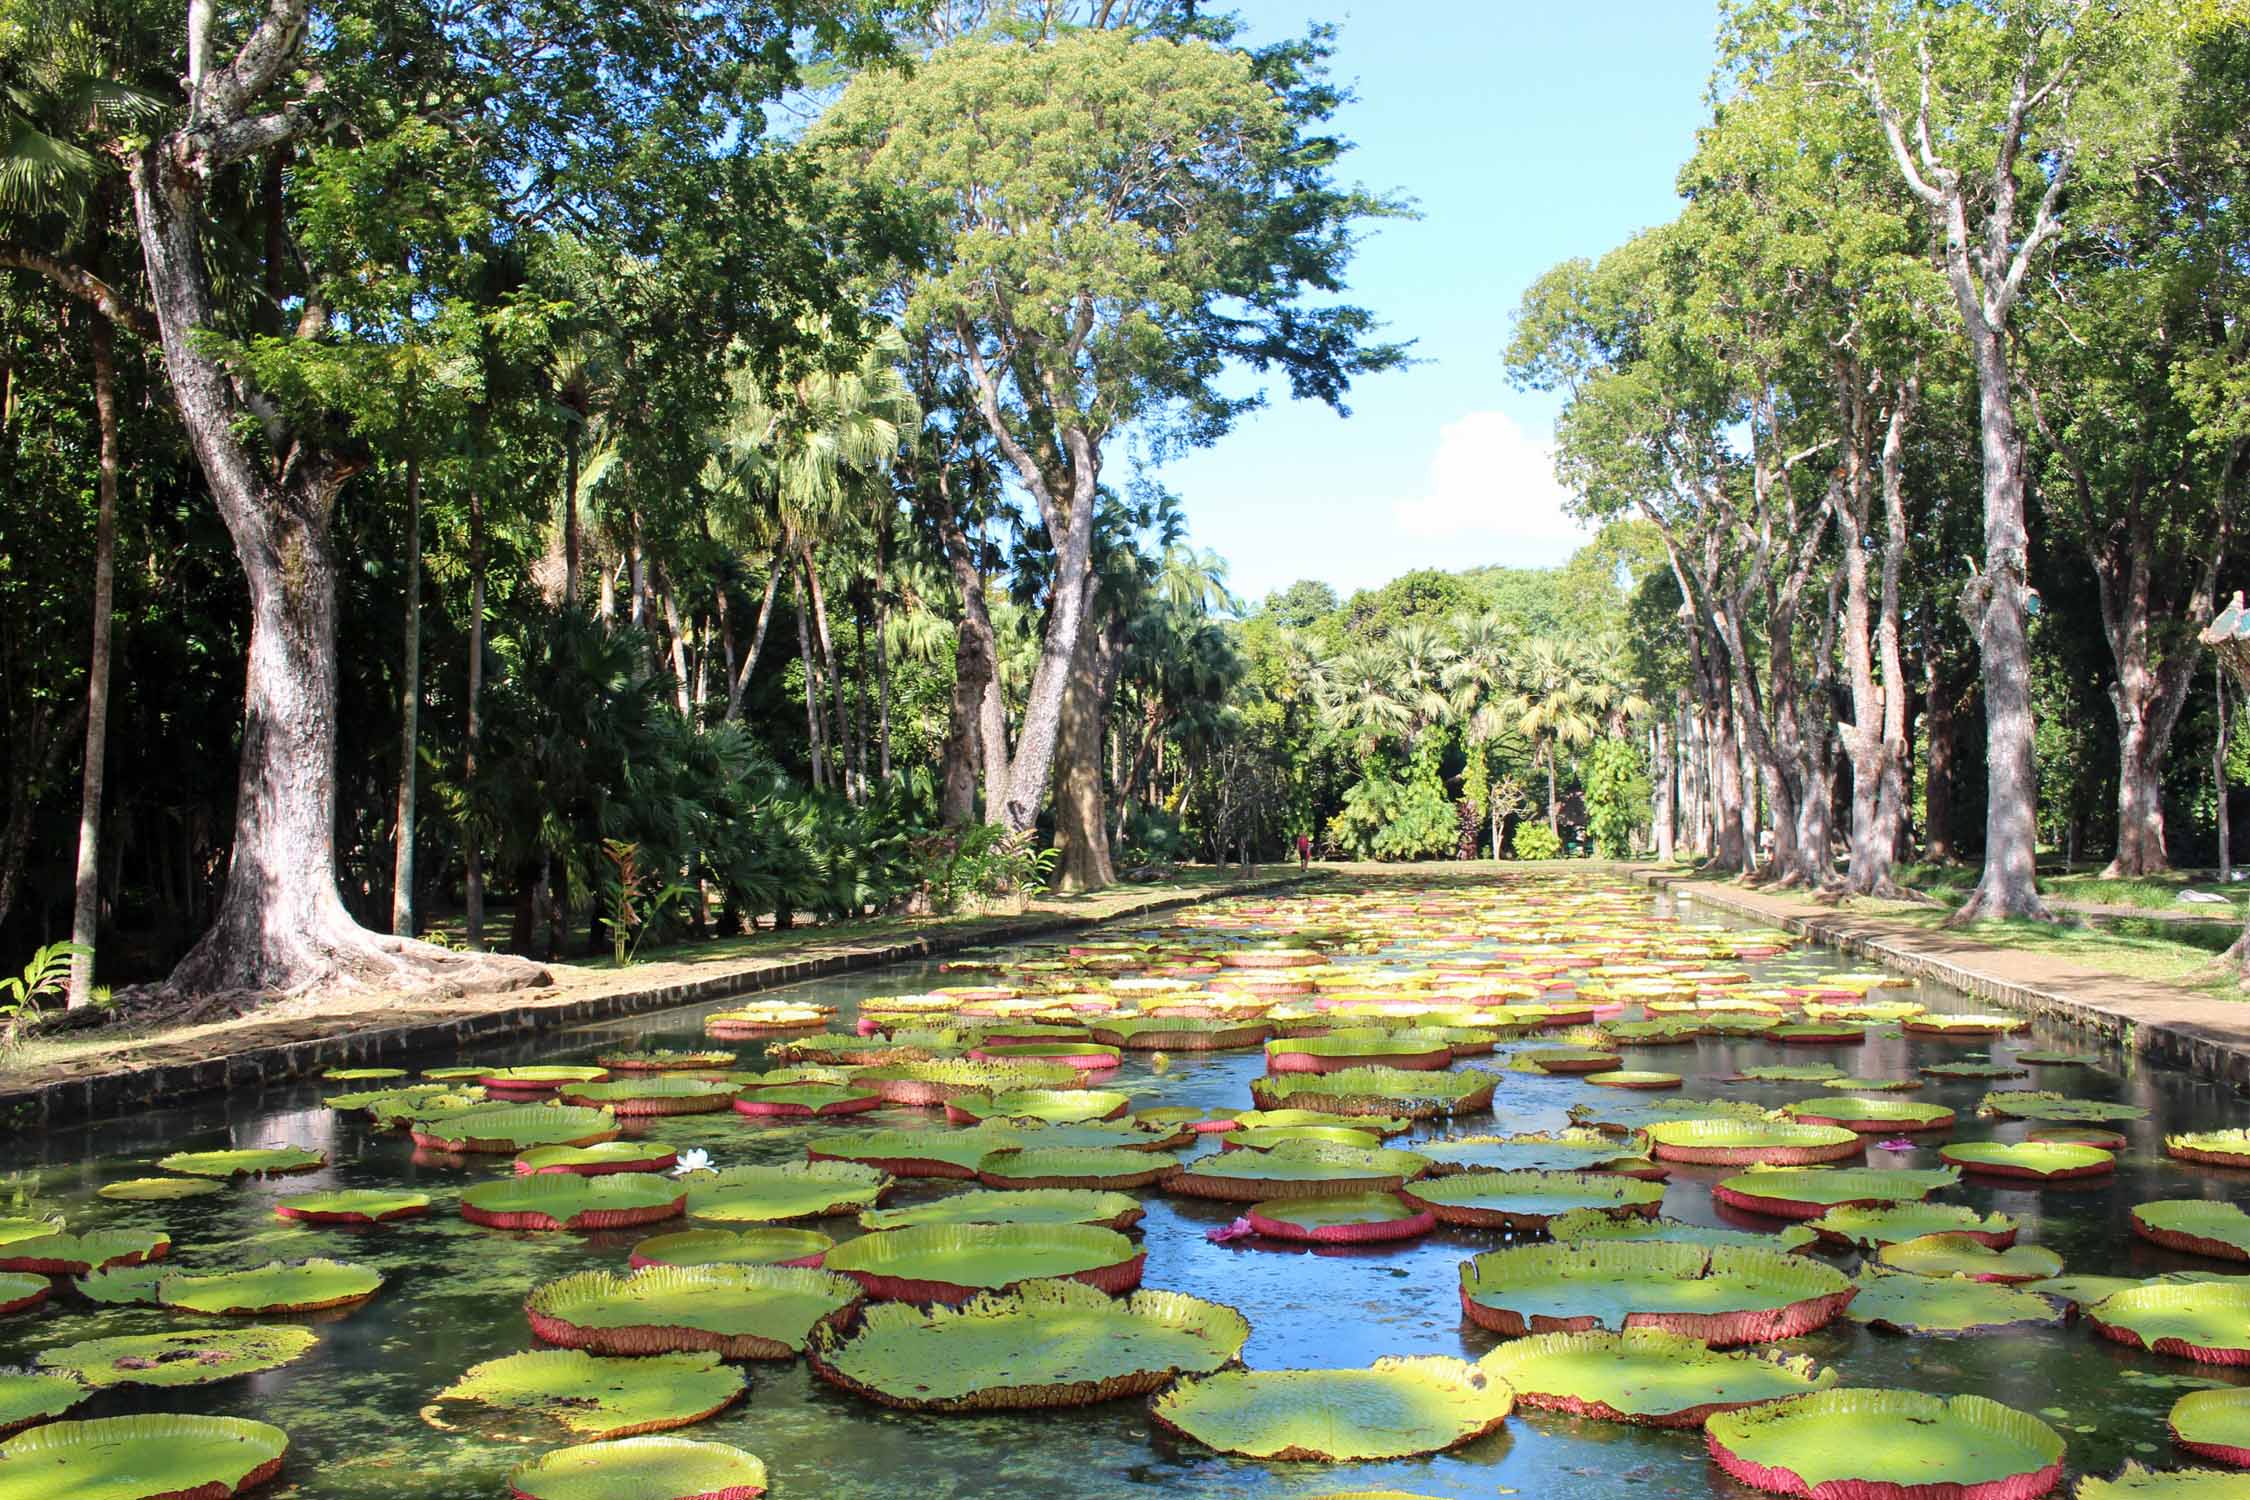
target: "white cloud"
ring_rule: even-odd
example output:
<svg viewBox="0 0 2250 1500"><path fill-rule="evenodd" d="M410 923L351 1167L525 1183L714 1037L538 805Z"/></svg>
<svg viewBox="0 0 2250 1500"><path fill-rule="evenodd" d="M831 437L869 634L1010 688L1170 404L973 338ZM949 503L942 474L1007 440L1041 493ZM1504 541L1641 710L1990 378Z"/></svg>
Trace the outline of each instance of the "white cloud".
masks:
<svg viewBox="0 0 2250 1500"><path fill-rule="evenodd" d="M1589 530L1567 514L1568 491L1554 478L1552 444L1527 434L1509 415L1498 411L1479 411L1446 424L1439 433L1424 494L1393 503L1393 516L1402 534L1425 540L1456 540L1476 547L1480 555L1451 563L1456 567L1488 562L1535 566L1561 562L1590 536Z"/></svg>

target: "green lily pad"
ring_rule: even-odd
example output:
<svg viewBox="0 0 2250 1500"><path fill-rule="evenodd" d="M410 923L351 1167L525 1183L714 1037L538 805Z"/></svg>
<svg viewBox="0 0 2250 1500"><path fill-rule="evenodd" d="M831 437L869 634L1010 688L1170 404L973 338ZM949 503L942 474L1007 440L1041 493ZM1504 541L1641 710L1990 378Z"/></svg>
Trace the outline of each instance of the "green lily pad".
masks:
<svg viewBox="0 0 2250 1500"><path fill-rule="evenodd" d="M525 1304L534 1334L544 1342L613 1356L711 1349L729 1359L786 1359L802 1351L812 1327L861 1301L860 1285L847 1277L812 1269L769 1265L709 1264L693 1266L653 1266L621 1276L602 1270L584 1272L536 1287Z"/></svg>
<svg viewBox="0 0 2250 1500"><path fill-rule="evenodd" d="M1507 1336L1652 1327L1688 1334L1718 1347L1796 1337L1829 1323L1851 1298L1852 1284L1842 1273L1818 1261L1776 1250L1717 1248L1667 1242L1581 1240L1519 1246L1484 1253L1461 1265L1461 1308L1470 1322Z"/></svg>
<svg viewBox="0 0 2250 1500"><path fill-rule="evenodd" d="M733 1050L692 1050L659 1048L618 1050L599 1054L595 1060L596 1065L613 1071L654 1071L732 1069L739 1059Z"/></svg>
<svg viewBox="0 0 2250 1500"><path fill-rule="evenodd" d="M1573 1210L1548 1222L1547 1231L1556 1242L1611 1241L1653 1242L1794 1252L1813 1244L1816 1238L1811 1229L1799 1224L1788 1224L1769 1232L1707 1226L1663 1218L1618 1217L1599 1208Z"/></svg>
<svg viewBox="0 0 2250 1500"><path fill-rule="evenodd" d="M979 1292L1011 1290L1027 1280L1042 1278L1069 1278L1114 1294L1137 1287L1146 1257L1131 1240L1114 1231L1086 1225L1026 1224L991 1225L950 1223L922 1225L866 1235L836 1246L825 1258L825 1268L851 1276L879 1300L962 1303Z"/></svg>
<svg viewBox="0 0 2250 1500"><path fill-rule="evenodd" d="M2001 1250L1964 1234L1935 1233L1885 1244L1875 1256L1879 1264L1889 1268L1932 1277L1960 1276L1976 1281L2012 1284L2050 1279L2063 1273L2063 1258L2042 1246L2016 1245Z"/></svg>
<svg viewBox="0 0 2250 1500"><path fill-rule="evenodd" d="M832 1325L814 1331L807 1357L822 1379L886 1405L915 1410L950 1412L1073 1406L1143 1394L1167 1385L1178 1376L1215 1372L1238 1357L1251 1331L1239 1312L1178 1293L1145 1291L1120 1299L1072 1281L1027 1281L1014 1295L983 1294L957 1307L884 1303L867 1308L858 1329L847 1333Z"/></svg>
<svg viewBox="0 0 2250 1500"><path fill-rule="evenodd" d="M325 1153L294 1146L176 1153L161 1158L156 1164L160 1169L205 1178L222 1178L289 1175L319 1170L328 1164Z"/></svg>
<svg viewBox="0 0 2250 1500"><path fill-rule="evenodd" d="M462 1080L478 1078L491 1071L487 1066L479 1064L457 1064L424 1069L420 1076L426 1079L444 1082L457 1082Z"/></svg>
<svg viewBox="0 0 2250 1500"><path fill-rule="evenodd" d="M2146 1118L2148 1111L2145 1107L2112 1102L2070 1098L2054 1091L2002 1090L1985 1093L1979 1104L1979 1113L2003 1118L2034 1120L2056 1123L2096 1123Z"/></svg>
<svg viewBox="0 0 2250 1500"><path fill-rule="evenodd" d="M251 1270L205 1274L173 1274L162 1279L157 1289L158 1303L176 1309L214 1315L245 1316L306 1312L355 1305L371 1298L384 1282L383 1275L369 1267L316 1258L297 1262L276 1261Z"/></svg>
<svg viewBox="0 0 2250 1500"><path fill-rule="evenodd" d="M2100 1067L2103 1060L2093 1055L2073 1054L2043 1050L2019 1051L2015 1056L2016 1062L2039 1066L2067 1066Z"/></svg>
<svg viewBox="0 0 2250 1500"><path fill-rule="evenodd" d="M11 1433L28 1425L62 1416L90 1394L87 1388L76 1380L61 1375L18 1371L0 1371L0 1435Z"/></svg>
<svg viewBox="0 0 2250 1500"><path fill-rule="evenodd" d="M1946 1128L1955 1122L1955 1111L1942 1106L1888 1097L1859 1097L1844 1095L1799 1101L1783 1107L1785 1112L1796 1121L1840 1126L1864 1133L1911 1132Z"/></svg>
<svg viewBox="0 0 2250 1500"><path fill-rule="evenodd" d="M503 1416L529 1416L556 1423L579 1437L600 1441L683 1427L716 1415L746 1394L746 1379L711 1352L660 1354L629 1358L602 1357L569 1348L518 1353L477 1364L441 1393L423 1415L437 1425L453 1426L463 1407L475 1406Z"/></svg>
<svg viewBox="0 0 2250 1500"><path fill-rule="evenodd" d="M958 1115L970 1123L992 1118L1044 1121L1050 1123L1081 1123L1116 1118L1130 1105L1129 1095L1109 1090L1028 1090L991 1095L973 1094L947 1101L948 1119Z"/></svg>
<svg viewBox="0 0 2250 1500"><path fill-rule="evenodd" d="M1026 1126L1007 1119L992 1119L966 1128L950 1130L884 1129L841 1131L821 1135L807 1150L813 1162L858 1164L893 1176L974 1179L978 1162L991 1153L1028 1144Z"/></svg>
<svg viewBox="0 0 2250 1500"><path fill-rule="evenodd" d="M2168 1414L2168 1425L2176 1442L2188 1452L2239 1468L2250 1467L2250 1388L2196 1390L2178 1399Z"/></svg>
<svg viewBox="0 0 2250 1500"><path fill-rule="evenodd" d="M1266 1041L1273 1031L1271 1025L1260 1019L1174 1016L1115 1016L1099 1018L1088 1027L1094 1040L1130 1050L1215 1051L1249 1049Z"/></svg>
<svg viewBox="0 0 2250 1500"><path fill-rule="evenodd" d="M805 1163L742 1166L712 1173L693 1172L677 1180L687 1187L687 1213L696 1220L723 1224L772 1224L851 1213L875 1206L891 1185L891 1178L871 1167L845 1161L816 1161Z"/></svg>
<svg viewBox="0 0 2250 1500"><path fill-rule="evenodd" d="M1941 1397L1911 1391L1839 1388L1713 1417L1706 1429L1710 1452L1724 1470L1757 1488L1788 1494L1940 1493L1957 1485L1956 1493L2029 1496L2044 1494L2060 1478L2066 1442L2039 1418L1976 1395Z"/></svg>
<svg viewBox="0 0 2250 1500"><path fill-rule="evenodd" d="M1165 1192L1248 1203L1273 1198L1392 1192L1427 1171L1428 1160L1411 1153L1386 1149L1371 1150L1300 1142L1263 1151L1237 1151L1202 1157L1181 1165L1163 1180Z"/></svg>
<svg viewBox="0 0 2250 1500"><path fill-rule="evenodd" d="M250 1325L93 1339L49 1349L36 1356L40 1369L70 1376L95 1389L127 1384L166 1387L194 1386L279 1368L309 1353L318 1341L312 1329L297 1325Z"/></svg>
<svg viewBox="0 0 2250 1500"><path fill-rule="evenodd" d="M1370 1193L1345 1196L1285 1198L1250 1204L1242 1216L1258 1235L1290 1242L1314 1244L1365 1244L1414 1238L1434 1230L1438 1220L1427 1208L1390 1193Z"/></svg>
<svg viewBox="0 0 2250 1500"><path fill-rule="evenodd" d="M1659 1171L1648 1156L1645 1136L1625 1139L1592 1128L1570 1128L1558 1132L1449 1137L1417 1142L1413 1148L1441 1169L1587 1171Z"/></svg>
<svg viewBox="0 0 2250 1500"><path fill-rule="evenodd" d="M1925 1085L1917 1078L1872 1077L1868 1076L1843 1076L1819 1080L1820 1086L1840 1094L1874 1093L1879 1094L1910 1092L1920 1090ZM1817 1101L1803 1101L1809 1105Z"/></svg>
<svg viewBox="0 0 2250 1500"><path fill-rule="evenodd" d="M2226 1260L2250 1261L2250 1214L2230 1201L2191 1199L2137 1204L2129 1213L2134 1234L2169 1248Z"/></svg>
<svg viewBox="0 0 2250 1500"><path fill-rule="evenodd" d="M2115 1341L2205 1363L2250 1365L2250 1284L2164 1281L2144 1284L2117 1292L2088 1308L2085 1314L2097 1332Z"/></svg>
<svg viewBox="0 0 2250 1500"><path fill-rule="evenodd" d="M2164 1143L2167 1154L2179 1159L2215 1165L2250 1168L2250 1127L2165 1135Z"/></svg>
<svg viewBox="0 0 2250 1500"><path fill-rule="evenodd" d="M461 1192L460 1215L471 1222L493 1228L540 1231L617 1229L662 1221L680 1215L688 1193L681 1183L643 1172L587 1177L569 1174L539 1174L477 1184Z"/></svg>
<svg viewBox="0 0 2250 1500"><path fill-rule="evenodd" d="M429 1193L375 1189L343 1189L288 1196L275 1201L275 1214L281 1218L315 1224L359 1224L389 1222L426 1215L432 1202Z"/></svg>
<svg viewBox="0 0 2250 1500"><path fill-rule="evenodd" d="M146 1414L54 1423L26 1430L0 1445L0 1500L148 1500L193 1495L199 1500L222 1500L262 1483L278 1471L289 1441L278 1427L241 1418L159 1414Z"/></svg>
<svg viewBox="0 0 2250 1500"><path fill-rule="evenodd" d="M1523 1405L1609 1420L1675 1427L1700 1427L1714 1414L1832 1387L1839 1375L1808 1357L1713 1349L1697 1339L1656 1329L1635 1329L1620 1333L1558 1333L1511 1341L1483 1357L1480 1367L1510 1384Z"/></svg>
<svg viewBox="0 0 2250 1500"><path fill-rule="evenodd" d="M428 1149L456 1153L512 1154L538 1146L555 1145L589 1146L616 1138L619 1132L616 1117L607 1110L561 1105L502 1105L455 1112L414 1126L411 1133L416 1144Z"/></svg>
<svg viewBox="0 0 2250 1500"><path fill-rule="evenodd" d="M57 1231L0 1245L0 1270L57 1275L82 1275L106 1267L142 1263L163 1258L171 1249L171 1238L163 1231L118 1229L75 1234Z"/></svg>
<svg viewBox="0 0 2250 1500"><path fill-rule="evenodd" d="M1065 1065L1023 1061L976 1061L963 1058L893 1063L857 1069L850 1076L852 1086L869 1088L894 1104L935 1106L966 1095L1073 1088L1080 1080L1080 1071Z"/></svg>
<svg viewBox="0 0 2250 1500"><path fill-rule="evenodd" d="M1792 1168L1754 1170L1722 1180L1712 1188L1717 1202L1758 1213L1787 1218L1818 1218L1832 1208L1916 1201L1939 1189L1959 1183L1958 1169L1907 1170Z"/></svg>
<svg viewBox="0 0 2250 1500"><path fill-rule="evenodd" d="M1949 1036L1986 1037L2007 1034L2028 1029L2029 1018L2012 1014L1927 1012L1902 1019L1904 1030L1910 1034Z"/></svg>
<svg viewBox="0 0 2250 1500"><path fill-rule="evenodd" d="M209 1179L188 1177L165 1177L161 1178L134 1178L106 1184L98 1190L98 1195L106 1199L121 1201L164 1202L209 1195L226 1191L225 1183Z"/></svg>
<svg viewBox="0 0 2250 1500"><path fill-rule="evenodd" d="M1411 1070L1371 1066L1349 1068L1326 1074L1282 1074L1253 1078L1250 1086L1254 1101L1261 1109L1309 1108L1332 1114L1401 1116L1419 1118L1477 1112L1489 1107L1498 1076L1478 1071Z"/></svg>
<svg viewBox="0 0 2250 1500"><path fill-rule="evenodd" d="M715 1112L727 1108L741 1087L728 1082L663 1073L639 1073L612 1080L563 1086L557 1095L565 1104L613 1111L618 1116L662 1116Z"/></svg>
<svg viewBox="0 0 2250 1500"><path fill-rule="evenodd" d="M92 1272L75 1279L73 1286L86 1300L102 1305L159 1305L158 1288L165 1277L174 1273L174 1268L162 1261L116 1266Z"/></svg>
<svg viewBox="0 0 2250 1500"><path fill-rule="evenodd" d="M45 1301L52 1286L45 1276L29 1273L0 1273L0 1314L29 1310Z"/></svg>
<svg viewBox="0 0 2250 1500"><path fill-rule="evenodd" d="M1983 1213L1966 1206L1925 1202L1910 1202L1869 1206L1835 1207L1812 1221L1809 1227L1822 1239L1867 1250L1931 1234L1967 1234L1995 1247L2013 1244L2018 1230L2017 1220L2000 1212Z"/></svg>
<svg viewBox="0 0 2250 1500"><path fill-rule="evenodd" d="M1653 1217L1666 1192L1663 1184L1612 1174L1576 1172L1518 1171L1510 1172L1470 1172L1430 1178L1399 1190L1408 1203L1432 1212L1441 1224L1519 1230L1544 1228L1557 1215L1589 1207L1615 1216L1634 1215Z"/></svg>
<svg viewBox="0 0 2250 1500"><path fill-rule="evenodd" d="M991 1189L1054 1189L1067 1188L1114 1190L1146 1186L1161 1179L1177 1165L1175 1157L1125 1148L1028 1148L1011 1147L989 1153L978 1161L977 1179Z"/></svg>
<svg viewBox="0 0 2250 1500"><path fill-rule="evenodd" d="M1150 1403L1150 1416L1158 1426L1223 1453L1277 1461L1352 1461L1410 1457L1460 1447L1501 1427L1513 1406L1513 1393L1507 1383L1457 1359L1427 1356L1383 1358L1367 1369L1254 1371L1230 1370L1181 1380Z"/></svg>
<svg viewBox="0 0 2250 1500"><path fill-rule="evenodd" d="M1822 1063L1818 1064L1767 1064L1742 1068L1737 1076L1744 1081L1776 1082L1821 1082L1844 1077L1843 1070L1832 1065Z"/></svg>
<svg viewBox="0 0 2250 1500"><path fill-rule="evenodd" d="M1858 1291L1846 1313L1854 1321L1900 1333L1930 1335L1979 1334L2061 1324L2067 1312L2065 1304L2007 1284L1956 1277L1931 1277L1864 1266L1857 1282Z"/></svg>
<svg viewBox="0 0 2250 1500"><path fill-rule="evenodd" d="M2143 1284L2138 1278L2097 1275L2067 1275L2021 1284L2021 1289L2049 1297L2061 1299L2078 1308L2089 1306L2116 1292Z"/></svg>
<svg viewBox="0 0 2250 1500"><path fill-rule="evenodd" d="M409 1075L407 1069L388 1067L345 1067L325 1069L320 1076L327 1081L370 1081L403 1078Z"/></svg>
<svg viewBox="0 0 2250 1500"><path fill-rule="evenodd" d="M12 1216L0 1218L0 1248L24 1240L49 1236L64 1231L65 1225L61 1217L39 1217Z"/></svg>
<svg viewBox="0 0 2250 1500"><path fill-rule="evenodd" d="M1406 1133L1416 1127L1416 1120L1400 1116L1359 1114L1343 1117L1327 1111L1299 1108L1237 1110L1228 1116L1236 1130L1262 1130L1295 1127L1339 1124L1387 1138Z"/></svg>
<svg viewBox="0 0 2250 1500"><path fill-rule="evenodd" d="M1292 1142L1314 1142L1373 1150L1381 1146L1383 1138L1376 1133L1342 1125L1295 1125L1240 1129L1225 1133L1223 1143L1225 1149L1269 1150L1276 1146Z"/></svg>
<svg viewBox="0 0 2250 1500"><path fill-rule="evenodd" d="M643 1436L560 1449L514 1467L509 1473L509 1488L520 1500L612 1500L625 1495L637 1500L708 1500L717 1495L729 1500L752 1500L767 1489L767 1468L757 1457L729 1445L659 1436Z"/></svg>
<svg viewBox="0 0 2250 1500"><path fill-rule="evenodd" d="M1940 1157L1951 1164L1976 1173L2039 1181L2060 1181L2108 1174L2114 1170L2115 1158L2111 1152L2093 1147L2054 1142L2015 1142L1980 1141L1953 1143L1940 1147Z"/></svg>
<svg viewBox="0 0 2250 1500"><path fill-rule="evenodd" d="M2240 1500L2244 1480L2239 1472L2206 1468L2165 1471L2153 1471L2138 1463L2128 1461L2115 1479L2088 1476L2079 1482L2074 1500Z"/></svg>
<svg viewBox="0 0 2250 1500"><path fill-rule="evenodd" d="M677 1163L677 1151L659 1142L617 1140L584 1146L563 1145L537 1146L516 1155L513 1165L518 1175L569 1174L594 1176L623 1172L664 1172Z"/></svg>
<svg viewBox="0 0 2250 1500"><path fill-rule="evenodd" d="M653 1266L746 1265L816 1265L836 1242L832 1236L813 1230L774 1226L743 1230L701 1229L673 1232L642 1240L634 1249L629 1264L635 1269Z"/></svg>
<svg viewBox="0 0 2250 1500"><path fill-rule="evenodd" d="M872 1231L898 1229L924 1224L961 1223L998 1224L1089 1224L1119 1230L1129 1229L1145 1216L1140 1201L1123 1192L1076 1189L1025 1189L1003 1190L977 1188L928 1203L903 1208L864 1210L859 1216L860 1228Z"/></svg>
<svg viewBox="0 0 2250 1500"><path fill-rule="evenodd" d="M1946 1079L1992 1080L2027 1076L2028 1069L2014 1065L1985 1062L1961 1061L1921 1066L1917 1071L1922 1075Z"/></svg>
<svg viewBox="0 0 2250 1500"><path fill-rule="evenodd" d="M479 1081L489 1088L515 1092L537 1092L555 1089L567 1084L598 1082L608 1077L608 1070L600 1066L558 1064L554 1065L532 1065L486 1069L478 1074Z"/></svg>
<svg viewBox="0 0 2250 1500"><path fill-rule="evenodd" d="M1860 1154L1865 1146L1858 1133L1842 1126L1802 1124L1790 1121L1710 1118L1655 1122L1646 1127L1656 1157L1661 1160L1718 1165L1804 1165L1845 1159Z"/></svg>

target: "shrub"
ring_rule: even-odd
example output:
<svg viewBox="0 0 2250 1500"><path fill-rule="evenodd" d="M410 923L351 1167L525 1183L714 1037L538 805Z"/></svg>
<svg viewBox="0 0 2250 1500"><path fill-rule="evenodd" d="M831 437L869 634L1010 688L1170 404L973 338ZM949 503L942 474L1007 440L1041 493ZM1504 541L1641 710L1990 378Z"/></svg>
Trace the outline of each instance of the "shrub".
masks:
<svg viewBox="0 0 2250 1500"><path fill-rule="evenodd" d="M1637 746L1629 740L1613 739L1600 742L1591 751L1585 775L1585 809L1594 852L1598 857L1614 859L1629 857L1633 832L1649 821L1652 790Z"/></svg>
<svg viewBox="0 0 2250 1500"><path fill-rule="evenodd" d="M1512 835L1511 846L1514 858L1526 860L1550 860L1560 856L1562 845L1560 837L1543 822L1528 821L1518 824Z"/></svg>

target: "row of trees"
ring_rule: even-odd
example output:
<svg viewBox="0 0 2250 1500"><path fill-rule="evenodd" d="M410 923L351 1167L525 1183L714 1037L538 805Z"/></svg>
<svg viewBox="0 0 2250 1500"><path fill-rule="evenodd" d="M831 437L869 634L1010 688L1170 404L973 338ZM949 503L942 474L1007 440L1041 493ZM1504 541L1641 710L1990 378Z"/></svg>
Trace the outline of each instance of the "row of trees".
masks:
<svg viewBox="0 0 2250 1500"><path fill-rule="evenodd" d="M2073 766L2040 764L2036 741L2091 758L2098 750L2048 733L2041 710L2076 709L2068 682L2041 704L2040 654L2080 672L2076 643L2099 638L2117 746L2113 873L2143 874L2167 868L2162 771L2196 676L2195 632L2213 612L2250 469L2242 203L2250 157L2250 27L2237 7L2075 0L1726 0L1712 116L1680 178L1684 211L1600 258L1558 265L1527 294L1507 360L1519 382L1563 394L1559 466L1591 517L1644 519L1661 539L1678 602L1676 670L1685 708L1659 748L1705 809L1689 841L1723 868L1751 869L1769 832L1771 875L1829 886L1833 838L1848 843L1847 889L1890 893L1914 804L1908 709L1918 697L1930 722L1926 836L1942 855L1961 662L1974 661L1985 731L1984 873L1962 916L2041 915L2033 865L2041 791L2066 790Z"/></svg>
<svg viewBox="0 0 2250 1500"><path fill-rule="evenodd" d="M0 365L9 780L0 844L0 931L50 937L73 865L71 928L114 975L169 970L171 993L268 994L345 984L522 984L530 964L415 941L433 906L462 905L471 951L489 944L488 902L507 906L516 951L556 954L628 905L688 927L884 905L976 852L1026 851L1051 823L1065 886L1104 884L1133 816L1225 780L1205 832L1261 816L1212 765L1246 704L1221 565L1189 548L1173 500L1115 471L1126 432L1153 451L1214 441L1259 402L1225 373L1246 368L1339 407L1352 380L1399 362L1368 313L1337 298L1357 224L1396 207L1336 183L1328 33L1253 50L1193 4L838 4L367 6L352 0L0 0L0 309L10 333Z"/></svg>

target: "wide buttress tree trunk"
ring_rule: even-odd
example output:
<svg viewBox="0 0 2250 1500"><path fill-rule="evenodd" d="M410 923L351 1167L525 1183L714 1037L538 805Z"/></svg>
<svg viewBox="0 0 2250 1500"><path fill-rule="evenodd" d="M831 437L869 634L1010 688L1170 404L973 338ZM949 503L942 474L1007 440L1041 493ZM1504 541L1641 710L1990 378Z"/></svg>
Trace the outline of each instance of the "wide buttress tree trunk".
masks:
<svg viewBox="0 0 2250 1500"><path fill-rule="evenodd" d="M1055 793L1057 863L1054 886L1063 891L1098 890L1116 881L1108 837L1102 761L1110 705L1125 646L1124 622L1114 617L1088 623L1064 691L1057 744Z"/></svg>
<svg viewBox="0 0 2250 1500"><path fill-rule="evenodd" d="M984 592L984 579L968 534L951 513L948 496L948 514L939 518L939 533L960 605L960 619L956 632L955 677L940 760L942 778L941 813L946 825L960 828L976 821L978 781L982 769L977 755L984 741L982 720L988 687L995 681L996 665L994 633ZM999 753L1004 765L1005 747Z"/></svg>

